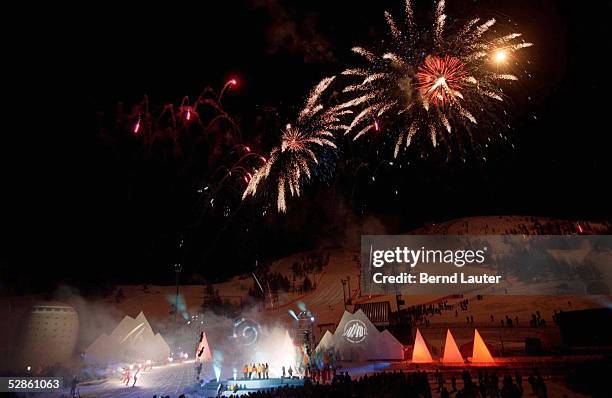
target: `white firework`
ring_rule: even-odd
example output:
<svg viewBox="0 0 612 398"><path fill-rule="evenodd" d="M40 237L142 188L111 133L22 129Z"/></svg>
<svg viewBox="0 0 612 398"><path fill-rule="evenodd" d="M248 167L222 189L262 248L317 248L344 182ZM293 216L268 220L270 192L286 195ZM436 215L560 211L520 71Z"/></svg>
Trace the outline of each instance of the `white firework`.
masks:
<svg viewBox="0 0 612 398"><path fill-rule="evenodd" d="M291 196L301 196L302 184L310 180L316 167L320 167L319 154L326 149L336 150L333 132L347 128L340 123L340 116L352 112L344 107L336 107L325 109L321 102L321 96L336 77L330 77L322 80L311 92L293 124L287 124L282 133L280 145L272 150L266 163L254 173L243 194L243 199L250 195L255 196L263 182L273 177L277 180L272 185L276 191L278 212L286 212L286 205L287 193Z"/></svg>
<svg viewBox="0 0 612 398"><path fill-rule="evenodd" d="M452 134L456 134L455 141L463 141L460 133L464 133L470 141L474 140L472 132L477 131L476 126L488 125L487 134L491 133L501 104L506 97L502 90L501 84L518 79L515 75L504 71L516 51L533 45L520 40L521 33L512 33L500 36L493 34L491 28L496 22L494 18L483 22L477 18L470 20L451 32L445 29L447 20L444 0L439 0L436 5L433 26L429 29L418 29L414 20L412 2L407 0L404 19L400 24L386 11L385 17L390 30L390 44L378 54L362 47L354 47L352 51L365 59L365 66L345 70L342 74L349 77L352 82L346 85L343 92L352 97L339 107L347 109L356 108L354 118L345 131L356 140L378 129L378 120L383 118L391 120L389 129L394 141L394 158L403 147L407 148L421 134L427 137L435 148L441 141L449 143Z"/></svg>

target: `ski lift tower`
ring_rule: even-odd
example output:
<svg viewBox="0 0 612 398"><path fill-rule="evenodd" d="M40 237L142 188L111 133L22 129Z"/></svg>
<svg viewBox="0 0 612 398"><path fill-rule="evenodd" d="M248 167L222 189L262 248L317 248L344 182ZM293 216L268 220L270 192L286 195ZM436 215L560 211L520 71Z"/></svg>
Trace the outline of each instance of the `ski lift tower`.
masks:
<svg viewBox="0 0 612 398"><path fill-rule="evenodd" d="M305 348L306 353L310 356L314 347L314 343L313 326L315 319L312 313L308 310L304 310L299 312L297 316L298 330L298 336L300 344Z"/></svg>

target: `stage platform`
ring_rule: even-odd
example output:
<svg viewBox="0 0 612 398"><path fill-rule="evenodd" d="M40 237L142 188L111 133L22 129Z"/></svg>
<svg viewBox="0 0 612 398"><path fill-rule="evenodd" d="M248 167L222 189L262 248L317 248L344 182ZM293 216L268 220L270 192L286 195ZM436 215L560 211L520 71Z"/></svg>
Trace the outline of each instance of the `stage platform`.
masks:
<svg viewBox="0 0 612 398"><path fill-rule="evenodd" d="M207 397L216 397L219 384L222 384L222 391L219 396L229 397L233 395L238 396L258 391L271 389L285 386L298 387L304 385L304 380L295 378L290 379L286 378L282 379L278 378L272 378L268 379L236 380L222 380L219 382L210 382L206 384L199 389L198 394ZM231 388L235 385L239 386L236 392L232 391Z"/></svg>

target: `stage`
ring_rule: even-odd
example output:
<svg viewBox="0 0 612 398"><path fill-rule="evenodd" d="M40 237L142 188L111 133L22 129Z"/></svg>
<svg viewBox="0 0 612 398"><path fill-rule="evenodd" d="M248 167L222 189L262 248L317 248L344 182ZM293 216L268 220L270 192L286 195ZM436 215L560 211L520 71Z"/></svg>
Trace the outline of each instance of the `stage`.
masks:
<svg viewBox="0 0 612 398"><path fill-rule="evenodd" d="M290 378L271 378L269 379L235 380L222 380L219 382L210 382L199 388L198 393L206 397L216 397L219 384L222 384L222 390L219 396L229 397L233 395L238 396L254 392L287 386L292 387L299 387L304 385L304 379ZM235 384L239 387L235 392L232 389Z"/></svg>

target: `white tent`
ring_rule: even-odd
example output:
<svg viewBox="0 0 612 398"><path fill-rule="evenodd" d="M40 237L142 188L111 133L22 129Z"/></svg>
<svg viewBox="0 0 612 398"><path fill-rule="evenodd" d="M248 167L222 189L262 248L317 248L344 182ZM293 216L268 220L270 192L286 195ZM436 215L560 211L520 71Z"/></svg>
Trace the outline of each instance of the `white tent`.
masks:
<svg viewBox="0 0 612 398"><path fill-rule="evenodd" d="M204 363L212 361L212 357L210 349L207 338L205 332L201 332L201 341L197 344L195 353L194 355L196 363L200 362Z"/></svg>
<svg viewBox="0 0 612 398"><path fill-rule="evenodd" d="M159 333L155 334L142 311L135 319L126 315L109 336L108 334L101 334L85 351L87 360L94 362L118 362L123 361L162 360L166 358L170 355L170 348L163 338Z"/></svg>
<svg viewBox="0 0 612 398"><path fill-rule="evenodd" d="M353 314L345 311L339 324L335 332L332 334L327 330L316 349L318 351L325 351L332 350L338 353L341 360L354 361L379 360L399 360L403 359L403 345L390 333L387 330L380 332L360 309Z"/></svg>
<svg viewBox="0 0 612 398"><path fill-rule="evenodd" d="M332 349L333 343L333 334L328 330L327 329L324 335L320 341L316 349L318 350L321 349L325 350Z"/></svg>

